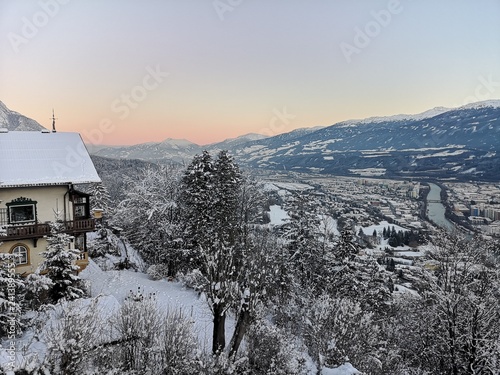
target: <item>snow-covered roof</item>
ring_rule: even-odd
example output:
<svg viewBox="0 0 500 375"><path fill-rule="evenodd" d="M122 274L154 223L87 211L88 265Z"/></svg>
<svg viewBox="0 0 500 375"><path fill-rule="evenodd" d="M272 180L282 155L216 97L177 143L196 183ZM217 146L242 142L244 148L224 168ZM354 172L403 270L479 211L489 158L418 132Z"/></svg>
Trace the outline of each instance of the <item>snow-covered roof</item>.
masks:
<svg viewBox="0 0 500 375"><path fill-rule="evenodd" d="M55 133L30 131L11 131L7 132L0 132L0 187L46 185L76 183L89 183L101 181L81 137L78 133L60 132Z"/></svg>

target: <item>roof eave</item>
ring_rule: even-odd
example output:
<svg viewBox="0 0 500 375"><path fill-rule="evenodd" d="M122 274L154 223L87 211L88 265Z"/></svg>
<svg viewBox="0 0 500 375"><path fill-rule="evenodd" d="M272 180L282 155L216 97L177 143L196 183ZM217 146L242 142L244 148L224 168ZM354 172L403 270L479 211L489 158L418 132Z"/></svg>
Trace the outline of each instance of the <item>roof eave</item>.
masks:
<svg viewBox="0 0 500 375"><path fill-rule="evenodd" d="M31 183L24 183L8 184L4 184L0 183L0 189L3 188L7 188L28 187L36 187L59 186L70 185L79 184L83 184L102 183L102 181L100 180L94 180L92 181L84 181L62 182L53 182Z"/></svg>

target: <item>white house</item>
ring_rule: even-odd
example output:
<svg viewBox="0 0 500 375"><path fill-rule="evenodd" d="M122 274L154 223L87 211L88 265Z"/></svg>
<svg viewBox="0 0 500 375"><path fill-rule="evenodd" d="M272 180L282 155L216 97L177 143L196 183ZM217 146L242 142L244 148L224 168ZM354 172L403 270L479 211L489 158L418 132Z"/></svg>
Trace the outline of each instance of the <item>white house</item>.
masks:
<svg viewBox="0 0 500 375"><path fill-rule="evenodd" d="M49 222L55 221L55 211L60 213L59 219L63 220L66 232L72 236L71 246L81 251L80 259L77 263L82 270L88 263L86 240L86 233L95 229L95 223L90 211L90 196L75 189L73 185L101 182L86 148L78 133L42 132L29 131L23 132L0 129L0 252L18 254L16 272L22 274L33 273L43 259L40 254L46 249L47 243L46 239L50 232Z"/></svg>

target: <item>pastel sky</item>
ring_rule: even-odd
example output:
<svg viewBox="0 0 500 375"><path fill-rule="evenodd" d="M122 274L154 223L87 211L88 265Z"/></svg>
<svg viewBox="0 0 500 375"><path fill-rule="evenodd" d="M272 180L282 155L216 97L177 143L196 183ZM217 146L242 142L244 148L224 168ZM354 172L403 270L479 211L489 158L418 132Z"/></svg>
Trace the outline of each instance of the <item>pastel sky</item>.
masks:
<svg viewBox="0 0 500 375"><path fill-rule="evenodd" d="M454 107L473 101L500 98L500 1L496 0L194 0L35 0L0 0L0 99L11 109L33 118L46 127L51 127L50 116L55 108L58 131L77 131L93 144L133 144L175 138L187 139L199 144L207 144L249 133L277 134L298 128L330 125L343 120L406 113L418 113L437 106Z"/></svg>

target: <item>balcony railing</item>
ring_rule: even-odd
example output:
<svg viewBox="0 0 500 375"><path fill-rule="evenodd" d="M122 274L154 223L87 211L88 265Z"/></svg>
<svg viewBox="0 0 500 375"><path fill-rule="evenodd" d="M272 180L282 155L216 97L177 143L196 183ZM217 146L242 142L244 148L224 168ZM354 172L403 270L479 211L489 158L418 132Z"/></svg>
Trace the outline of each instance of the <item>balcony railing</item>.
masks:
<svg viewBox="0 0 500 375"><path fill-rule="evenodd" d="M0 230L0 240L15 240L33 238L40 238L51 234L50 224L45 223L43 224L10 225L9 225ZM78 233L87 232L95 230L95 219L83 219L81 220L65 221L64 224L66 233Z"/></svg>
<svg viewBox="0 0 500 375"><path fill-rule="evenodd" d="M30 225L7 226L5 230L5 236L0 237L0 239L10 240L28 238L38 238L50 234L51 230L49 224L28 224Z"/></svg>
<svg viewBox="0 0 500 375"><path fill-rule="evenodd" d="M79 220L67 221L65 223L66 232L72 232L70 233L81 232L86 232L95 230L95 220L91 218L89 219L83 219Z"/></svg>

